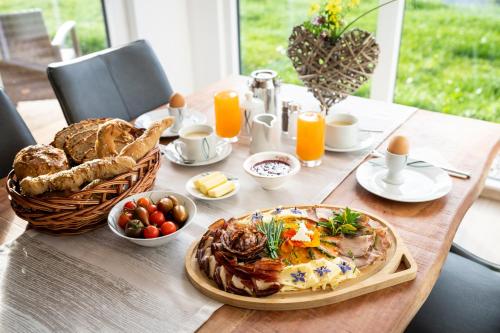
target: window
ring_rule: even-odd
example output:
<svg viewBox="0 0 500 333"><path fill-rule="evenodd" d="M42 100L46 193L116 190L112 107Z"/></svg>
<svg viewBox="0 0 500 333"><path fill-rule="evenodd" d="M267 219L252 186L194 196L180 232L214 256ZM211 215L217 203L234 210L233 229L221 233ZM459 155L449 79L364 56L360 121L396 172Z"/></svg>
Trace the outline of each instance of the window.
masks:
<svg viewBox="0 0 500 333"><path fill-rule="evenodd" d="M45 71L48 64L53 62L72 59L80 55L104 49L107 45L106 27L100 0L74 0L70 1L54 0L3 0L0 5L0 74L6 91L15 103L25 100L31 100L55 98L46 77Z"/></svg>

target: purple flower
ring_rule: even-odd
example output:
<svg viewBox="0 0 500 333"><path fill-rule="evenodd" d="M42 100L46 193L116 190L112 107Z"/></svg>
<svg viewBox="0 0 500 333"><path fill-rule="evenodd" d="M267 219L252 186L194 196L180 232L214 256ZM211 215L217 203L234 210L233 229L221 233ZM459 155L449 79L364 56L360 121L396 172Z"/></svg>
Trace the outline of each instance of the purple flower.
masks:
<svg viewBox="0 0 500 333"><path fill-rule="evenodd" d="M281 207L277 207L271 214L276 215L281 214L281 213L283 209Z"/></svg>
<svg viewBox="0 0 500 333"><path fill-rule="evenodd" d="M332 271L330 270L325 266L322 266L314 270L321 278L323 275L328 273Z"/></svg>
<svg viewBox="0 0 500 333"><path fill-rule="evenodd" d="M251 217L252 221L253 222L258 222L262 220L263 216L260 212L256 211L258 212L253 213L252 218Z"/></svg>
<svg viewBox="0 0 500 333"><path fill-rule="evenodd" d="M294 208L290 210L293 214L300 214L298 215L302 214L302 211L296 207L294 207Z"/></svg>
<svg viewBox="0 0 500 333"><path fill-rule="evenodd" d="M344 275L348 270L351 270L351 267L345 262L340 263L342 264L337 264L337 265L341 270Z"/></svg>
<svg viewBox="0 0 500 333"><path fill-rule="evenodd" d="M318 26L319 26L325 23L325 17L320 15L316 16L311 20L311 22L312 24Z"/></svg>
<svg viewBox="0 0 500 333"><path fill-rule="evenodd" d="M293 282L295 283L301 281L301 282L305 282L305 273L299 270L297 273L291 273L290 275L294 278Z"/></svg>

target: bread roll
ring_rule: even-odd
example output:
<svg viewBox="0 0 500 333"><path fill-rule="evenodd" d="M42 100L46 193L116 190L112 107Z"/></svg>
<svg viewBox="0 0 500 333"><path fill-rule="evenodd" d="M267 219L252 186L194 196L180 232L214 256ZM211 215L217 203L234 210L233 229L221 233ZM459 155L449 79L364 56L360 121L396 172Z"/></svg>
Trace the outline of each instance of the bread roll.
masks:
<svg viewBox="0 0 500 333"><path fill-rule="evenodd" d="M45 175L36 177L27 177L20 182L21 190L23 194L31 196L37 195L51 191L63 191L68 190L75 191L79 191L81 185L96 179L106 179L131 170L136 164L132 158L123 156L106 159L98 159L86 162L70 169L49 175Z"/></svg>
<svg viewBox="0 0 500 333"><path fill-rule="evenodd" d="M153 148L154 148L163 132L174 123L174 117L168 117L162 120L154 122L142 135L133 142L124 147L118 156L128 156L132 157L136 162L143 157Z"/></svg>
<svg viewBox="0 0 500 333"><path fill-rule="evenodd" d="M134 137L130 134L135 128L129 123L123 120L119 119L112 119L101 125L98 130L95 145L96 154L98 158L100 158L112 156L116 156L121 151L117 149L116 140L128 143L134 141Z"/></svg>
<svg viewBox="0 0 500 333"><path fill-rule="evenodd" d="M69 164L66 156L63 150L48 145L39 144L26 147L19 151L16 155L13 164L14 171L18 182L28 176L32 177L36 177L41 175L52 174L69 168Z"/></svg>

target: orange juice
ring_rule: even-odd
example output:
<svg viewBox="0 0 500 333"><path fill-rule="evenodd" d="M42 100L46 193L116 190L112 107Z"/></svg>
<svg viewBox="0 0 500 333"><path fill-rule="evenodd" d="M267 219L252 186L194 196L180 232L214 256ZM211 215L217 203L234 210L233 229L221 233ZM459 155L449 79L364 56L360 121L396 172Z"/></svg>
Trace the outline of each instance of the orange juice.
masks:
<svg viewBox="0 0 500 333"><path fill-rule="evenodd" d="M241 123L241 111L240 113L238 94L234 91L227 90L229 91L221 91L214 96L215 118L215 126L217 135L224 138L236 138L240 131Z"/></svg>
<svg viewBox="0 0 500 333"><path fill-rule="evenodd" d="M316 166L321 163L321 159L324 153L325 127L325 120L323 115L319 112L315 112L307 111L300 114L297 121L297 132L296 153L300 160L307 166Z"/></svg>

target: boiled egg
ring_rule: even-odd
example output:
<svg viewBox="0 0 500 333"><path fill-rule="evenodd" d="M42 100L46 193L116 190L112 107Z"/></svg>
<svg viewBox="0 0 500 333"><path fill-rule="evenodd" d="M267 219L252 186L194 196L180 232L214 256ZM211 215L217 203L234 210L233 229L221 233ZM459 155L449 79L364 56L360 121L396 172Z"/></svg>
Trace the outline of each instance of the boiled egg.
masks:
<svg viewBox="0 0 500 333"><path fill-rule="evenodd" d="M408 139L404 136L395 136L390 141L387 149L390 153L398 155L407 155L409 152L409 143Z"/></svg>
<svg viewBox="0 0 500 333"><path fill-rule="evenodd" d="M173 108L175 108L184 107L186 103L185 100L185 98L179 93L174 93L170 98L169 102L169 106Z"/></svg>

